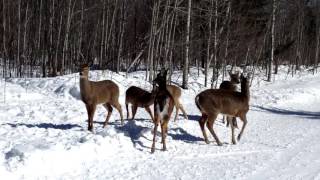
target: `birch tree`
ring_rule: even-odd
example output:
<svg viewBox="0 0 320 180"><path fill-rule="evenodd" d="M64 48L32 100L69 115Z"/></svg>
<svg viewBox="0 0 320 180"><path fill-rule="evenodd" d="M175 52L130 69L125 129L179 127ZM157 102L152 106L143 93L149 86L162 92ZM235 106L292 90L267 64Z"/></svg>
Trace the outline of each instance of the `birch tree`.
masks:
<svg viewBox="0 0 320 180"><path fill-rule="evenodd" d="M188 79L189 61L189 56L190 38L190 32L191 16L191 12L192 0L188 0L188 10L187 19L186 36L186 42L185 57L183 71L183 77L182 88L187 89L188 89Z"/></svg>

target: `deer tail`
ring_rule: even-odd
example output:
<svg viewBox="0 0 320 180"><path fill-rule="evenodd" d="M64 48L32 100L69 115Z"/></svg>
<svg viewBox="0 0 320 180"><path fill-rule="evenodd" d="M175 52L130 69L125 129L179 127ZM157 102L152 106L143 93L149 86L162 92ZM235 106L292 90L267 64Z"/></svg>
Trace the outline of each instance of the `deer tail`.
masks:
<svg viewBox="0 0 320 180"><path fill-rule="evenodd" d="M195 98L195 103L197 107L201 112L202 110L202 109L199 103L199 96L198 94Z"/></svg>

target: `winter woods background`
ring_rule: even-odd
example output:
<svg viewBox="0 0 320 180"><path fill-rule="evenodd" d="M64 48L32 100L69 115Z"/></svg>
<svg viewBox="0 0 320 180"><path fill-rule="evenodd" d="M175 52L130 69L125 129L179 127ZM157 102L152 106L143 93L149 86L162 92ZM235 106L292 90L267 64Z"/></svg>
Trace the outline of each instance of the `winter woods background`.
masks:
<svg viewBox="0 0 320 180"><path fill-rule="evenodd" d="M272 73L277 73L277 67L281 64L290 65L292 74L302 65L309 66L312 71L317 67L319 57L320 21L320 2L311 0L166 0L51 0L1 0L0 5L0 61L2 69L1 77L46 77L66 74L78 71L78 65L85 62L94 64L94 68L129 72L137 69L146 70L146 79L152 79L157 68L165 66L171 70L184 70L183 86L187 88L187 81L188 65L200 67L202 72L207 74L209 69L213 72L213 77L206 77L206 84L214 81L218 75L225 71L226 65L250 65L266 72L266 77L270 80Z"/></svg>

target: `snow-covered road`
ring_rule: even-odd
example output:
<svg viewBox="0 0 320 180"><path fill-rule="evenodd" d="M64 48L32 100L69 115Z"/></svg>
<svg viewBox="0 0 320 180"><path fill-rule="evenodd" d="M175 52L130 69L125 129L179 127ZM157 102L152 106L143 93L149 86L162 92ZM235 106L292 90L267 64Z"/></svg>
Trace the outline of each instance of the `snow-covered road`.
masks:
<svg viewBox="0 0 320 180"><path fill-rule="evenodd" d="M169 123L169 133L167 139L167 145L168 151L161 152L160 136L157 141L155 154L150 154L150 148L152 141L151 129L153 125L147 113L142 109L138 109L135 121L126 121L124 126L120 125L119 115L115 110L111 117L109 126L103 130L102 126L106 113L103 107L99 107L96 112L94 125L95 133L91 133L87 131L86 113L84 105L79 99L78 75L69 75L55 78L39 79L9 79L6 84L6 103L3 102L3 90L0 94L0 179L162 179L297 179L320 179L320 145L318 141L320 134L320 74L313 75L303 72L294 77L288 77L284 69L276 78L275 83L267 83L258 76L253 83L251 94L251 108L248 114L248 125L244 133L243 139L235 145L231 145L230 130L221 123L221 116L216 122L214 127L218 136L225 144L221 147L217 146L212 137L208 136L212 142L208 145L204 143L198 122L200 114L194 103L194 97L203 89L203 77L191 76L190 81L191 88L183 92L182 101L190 119L185 121L181 115L178 121ZM127 79L122 75L112 74L113 80L120 86L121 92L120 102L124 106L124 95L127 87L134 85L150 89L150 85L143 81L144 72L131 73ZM112 75L108 72L91 72L91 80L109 79ZM173 79L179 81L181 77L177 74ZM2 79L0 87L5 85Z"/></svg>

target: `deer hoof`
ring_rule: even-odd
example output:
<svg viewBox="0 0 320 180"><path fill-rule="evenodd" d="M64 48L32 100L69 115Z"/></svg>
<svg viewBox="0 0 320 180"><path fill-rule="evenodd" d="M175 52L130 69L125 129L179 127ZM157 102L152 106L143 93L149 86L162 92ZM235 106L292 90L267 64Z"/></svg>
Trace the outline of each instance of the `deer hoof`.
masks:
<svg viewBox="0 0 320 180"><path fill-rule="evenodd" d="M217 142L217 144L218 146L222 146L222 143L221 142Z"/></svg>
<svg viewBox="0 0 320 180"><path fill-rule="evenodd" d="M241 138L240 134L237 138L237 139L239 142Z"/></svg>
<svg viewBox="0 0 320 180"><path fill-rule="evenodd" d="M151 148L151 153L154 153L155 152L155 148Z"/></svg>
<svg viewBox="0 0 320 180"><path fill-rule="evenodd" d="M211 143L207 140L205 140L205 143L207 144Z"/></svg>
<svg viewBox="0 0 320 180"><path fill-rule="evenodd" d="M236 143L236 141L234 140L232 140L232 144L235 145Z"/></svg>

